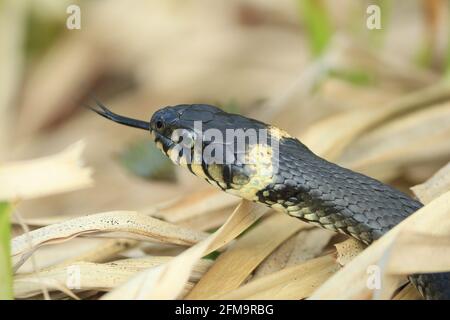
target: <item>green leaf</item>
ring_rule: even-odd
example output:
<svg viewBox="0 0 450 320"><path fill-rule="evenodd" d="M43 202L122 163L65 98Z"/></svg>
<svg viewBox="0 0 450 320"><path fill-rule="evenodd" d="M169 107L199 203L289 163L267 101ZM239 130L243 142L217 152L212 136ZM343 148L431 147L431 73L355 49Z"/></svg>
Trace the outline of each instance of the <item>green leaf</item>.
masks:
<svg viewBox="0 0 450 320"><path fill-rule="evenodd" d="M0 202L0 300L8 300L13 299L13 277L11 263L11 253L10 249L11 235L11 228L10 217L11 207L8 203L4 202Z"/></svg>
<svg viewBox="0 0 450 320"><path fill-rule="evenodd" d="M147 179L168 181L172 182L176 180L176 177L173 163L157 148L153 141L144 140L142 141L137 141L124 150L120 155L120 159L123 165L134 174Z"/></svg>
<svg viewBox="0 0 450 320"><path fill-rule="evenodd" d="M351 83L357 85L373 85L376 81L375 76L366 71L358 69L330 69L329 72L329 76L335 78L343 80Z"/></svg>
<svg viewBox="0 0 450 320"><path fill-rule="evenodd" d="M204 259L212 260L216 260L221 253L222 252L216 251L214 251L208 254L209 255L204 256Z"/></svg>
<svg viewBox="0 0 450 320"><path fill-rule="evenodd" d="M310 45L310 49L315 56L321 55L328 45L333 34L331 22L327 11L322 1L314 0L297 0L301 20L305 27Z"/></svg>

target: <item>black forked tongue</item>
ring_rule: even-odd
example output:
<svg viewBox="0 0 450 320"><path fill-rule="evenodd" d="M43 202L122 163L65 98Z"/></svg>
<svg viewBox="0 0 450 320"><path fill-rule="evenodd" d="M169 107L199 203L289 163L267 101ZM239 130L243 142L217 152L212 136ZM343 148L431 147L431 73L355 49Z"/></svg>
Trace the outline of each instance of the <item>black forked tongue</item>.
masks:
<svg viewBox="0 0 450 320"><path fill-rule="evenodd" d="M96 102L96 108L86 105L87 108L108 119L121 124L132 127L146 130L150 130L150 123L145 121L130 118L116 114L111 111L99 101L96 99L93 100Z"/></svg>

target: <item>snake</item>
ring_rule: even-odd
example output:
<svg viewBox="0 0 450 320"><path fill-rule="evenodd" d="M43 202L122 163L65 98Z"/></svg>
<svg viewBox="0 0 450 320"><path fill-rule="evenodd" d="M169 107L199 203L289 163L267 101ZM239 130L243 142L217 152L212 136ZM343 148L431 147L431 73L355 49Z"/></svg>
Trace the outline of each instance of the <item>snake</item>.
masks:
<svg viewBox="0 0 450 320"><path fill-rule="evenodd" d="M353 171L326 160L317 155L296 138L276 127L239 114L229 113L217 107L206 104L183 104L161 108L154 113L149 122L119 115L111 111L96 99L96 107L88 106L91 110L108 119L121 124L149 131L157 147L176 164L185 168L195 175L223 191L253 202L259 203L316 226L347 235L369 245L378 239L403 220L421 208L423 204L400 191L371 177ZM408 275L409 279L423 297L430 300L450 300L450 271Z"/></svg>

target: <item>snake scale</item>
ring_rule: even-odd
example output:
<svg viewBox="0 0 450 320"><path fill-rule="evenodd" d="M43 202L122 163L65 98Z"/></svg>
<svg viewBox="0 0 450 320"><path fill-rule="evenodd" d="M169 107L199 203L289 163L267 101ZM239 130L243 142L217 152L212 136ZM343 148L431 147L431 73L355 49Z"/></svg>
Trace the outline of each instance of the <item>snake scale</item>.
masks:
<svg viewBox="0 0 450 320"><path fill-rule="evenodd" d="M111 112L97 100L97 108L90 109L115 122L134 127L149 130L158 148L175 163L184 167L196 175L224 191L248 200L260 203L312 224L337 232L344 233L369 245L404 219L423 206L422 204L403 193L379 181L329 162L315 154L297 139L277 128L259 121L236 114L228 113L214 106L202 104L172 106L163 108L154 113L149 122L124 117ZM450 273L412 274L409 279L426 299L450 299ZM244 139L244 149L236 148L236 139L232 141L206 138L206 132L222 133L225 137L230 129L246 132L250 129L266 133L266 144L258 140ZM195 151L196 146L203 152L208 148L215 147L209 158L196 156ZM232 157L232 162L209 161L212 155L213 159ZM201 131L195 126L201 123ZM183 134L174 134L181 129ZM182 141L184 148L178 148ZM194 141L200 141L199 145Z"/></svg>

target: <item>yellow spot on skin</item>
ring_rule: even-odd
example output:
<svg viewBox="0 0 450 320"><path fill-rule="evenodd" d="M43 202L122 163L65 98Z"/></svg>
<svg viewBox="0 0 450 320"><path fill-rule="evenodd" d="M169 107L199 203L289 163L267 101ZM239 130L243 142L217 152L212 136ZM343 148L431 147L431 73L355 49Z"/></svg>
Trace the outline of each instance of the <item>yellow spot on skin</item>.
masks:
<svg viewBox="0 0 450 320"><path fill-rule="evenodd" d="M191 169L192 171L196 176L204 178L210 182L213 186L217 186L216 182L217 183L224 189L226 188L226 184L223 181L221 170L221 166L213 164L208 167L208 171L209 175L214 179L210 179L205 173L202 166L198 164L192 163L191 165Z"/></svg>
<svg viewBox="0 0 450 320"><path fill-rule="evenodd" d="M263 144L256 144L245 154L245 165L250 173L248 180L245 176L240 177L238 176L234 177L236 184L231 183L231 188L225 190L229 193L251 201L258 201L257 193L266 188L269 184L273 183L274 168L272 162L273 153L271 145ZM190 166L193 173L197 176L206 179L213 185L219 184L224 190L227 187L223 179L223 165L208 165L208 174L214 179L210 179L203 169L199 162L194 159ZM172 148L167 151L166 155L177 165L187 167L186 157L179 158L179 150L176 148ZM270 131L280 136L281 130L274 128ZM164 152L162 144L158 141L156 146ZM280 205L281 208L285 209Z"/></svg>
<svg viewBox="0 0 450 320"><path fill-rule="evenodd" d="M331 224L334 222L328 217L327 216L319 218L319 222L323 224Z"/></svg>
<svg viewBox="0 0 450 320"><path fill-rule="evenodd" d="M222 166L220 166L216 164L212 164L208 166L208 172L213 179L218 182L224 182L223 179L223 175L222 170L223 172Z"/></svg>
<svg viewBox="0 0 450 320"><path fill-rule="evenodd" d="M228 186L224 183L222 182L219 182L219 184L223 190L224 189Z"/></svg>
<svg viewBox="0 0 450 320"><path fill-rule="evenodd" d="M305 219L314 221L318 220L318 216L314 213L309 213L311 214L305 214L304 217Z"/></svg>
<svg viewBox="0 0 450 320"><path fill-rule="evenodd" d="M237 174L233 176L233 180L232 181L234 185L244 185L249 182L249 178L246 175L237 173Z"/></svg>
<svg viewBox="0 0 450 320"><path fill-rule="evenodd" d="M330 224L326 224L322 226L324 227L324 228L332 231L336 231L334 232L338 231L334 225Z"/></svg>
<svg viewBox="0 0 450 320"><path fill-rule="evenodd" d="M299 212L302 216L308 214L312 213L311 212L311 209L308 207L304 207L306 208L302 208Z"/></svg>
<svg viewBox="0 0 450 320"><path fill-rule="evenodd" d="M180 158L179 155L179 150L172 148L168 150L167 154L171 161L175 164L185 168L187 167L187 162L185 157L184 156Z"/></svg>
<svg viewBox="0 0 450 320"><path fill-rule="evenodd" d="M169 157L172 162L178 165L177 160L177 156L173 149L169 149L167 152L167 156Z"/></svg>
<svg viewBox="0 0 450 320"><path fill-rule="evenodd" d="M251 201L255 201L258 200L257 193L265 188L273 182L272 150L271 146L267 145L255 145L246 155L246 166L250 166L252 173L248 182L239 189L228 189L227 192Z"/></svg>
<svg viewBox="0 0 450 320"><path fill-rule="evenodd" d="M191 169L194 174L199 177L205 178L209 180L209 179L205 173L204 172L202 166L198 164L192 163L191 165Z"/></svg>

